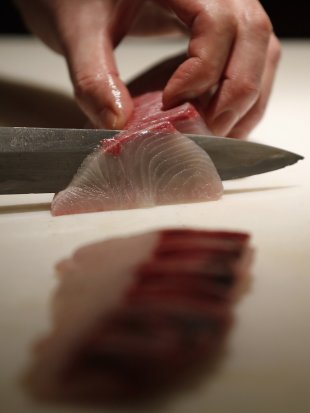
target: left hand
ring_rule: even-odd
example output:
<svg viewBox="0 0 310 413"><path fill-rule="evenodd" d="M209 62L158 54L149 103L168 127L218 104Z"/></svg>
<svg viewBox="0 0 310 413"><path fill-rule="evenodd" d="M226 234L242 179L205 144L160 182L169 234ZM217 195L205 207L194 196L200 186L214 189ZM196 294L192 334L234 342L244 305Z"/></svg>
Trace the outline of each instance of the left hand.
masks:
<svg viewBox="0 0 310 413"><path fill-rule="evenodd" d="M180 19L189 29L190 38L186 60L180 64L170 78L164 90L163 98L164 106L168 108L187 100L198 98L204 108L203 112L207 124L214 134L241 138L246 137L262 117L267 105L280 56L280 44L273 32L272 25L266 13L258 0L159 0L161 4L170 7Z"/></svg>

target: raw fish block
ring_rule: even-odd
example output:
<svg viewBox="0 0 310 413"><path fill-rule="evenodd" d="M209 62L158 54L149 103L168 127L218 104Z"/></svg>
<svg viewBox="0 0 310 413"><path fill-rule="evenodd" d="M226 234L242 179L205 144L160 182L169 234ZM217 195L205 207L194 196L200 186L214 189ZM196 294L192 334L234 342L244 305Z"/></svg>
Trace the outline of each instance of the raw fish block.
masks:
<svg viewBox="0 0 310 413"><path fill-rule="evenodd" d="M170 121L176 129L182 133L187 134L210 135L211 133L200 114L192 103L188 102L168 110L162 110L162 91L156 91L155 92L151 92L138 96L133 99L134 105L134 111L132 117L126 125L126 129L131 129L136 128L140 129L162 121Z"/></svg>

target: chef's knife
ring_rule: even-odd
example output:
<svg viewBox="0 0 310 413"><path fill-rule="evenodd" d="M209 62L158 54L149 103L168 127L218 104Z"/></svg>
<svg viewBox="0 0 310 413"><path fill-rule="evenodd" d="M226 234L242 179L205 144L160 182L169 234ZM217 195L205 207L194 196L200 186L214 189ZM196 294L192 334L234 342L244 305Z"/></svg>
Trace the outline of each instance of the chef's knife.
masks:
<svg viewBox="0 0 310 413"><path fill-rule="evenodd" d="M111 139L120 131L84 129L61 129L14 127L0 127L0 194L39 193L57 192L65 188L71 180L85 157L94 150L102 139ZM278 169L295 163L304 157L279 148L252 142L228 138L209 136L186 135L208 153L215 165L222 180L226 180L245 177Z"/></svg>

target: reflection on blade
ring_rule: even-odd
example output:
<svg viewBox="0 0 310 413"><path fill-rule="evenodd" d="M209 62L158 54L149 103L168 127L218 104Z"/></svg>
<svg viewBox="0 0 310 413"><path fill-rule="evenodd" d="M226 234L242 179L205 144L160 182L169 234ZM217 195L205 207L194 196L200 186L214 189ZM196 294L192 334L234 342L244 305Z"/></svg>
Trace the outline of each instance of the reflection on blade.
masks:
<svg viewBox="0 0 310 413"><path fill-rule="evenodd" d="M221 138L215 137L206 139L202 136L189 136L201 147L206 150L214 163L222 180L227 180L241 178L268 172L276 170L294 164L300 160L304 159L301 155L279 148L254 142L247 141L229 138Z"/></svg>
<svg viewBox="0 0 310 413"><path fill-rule="evenodd" d="M46 400L69 401L75 403L136 402L173 393L210 375L225 347L225 340L232 326L233 306L247 283L248 271L252 254L247 233L195 230L164 230L131 237L101 242L81 248L70 258L61 262L57 267L61 281L52 302L53 328L49 335L37 344L33 363L25 378L26 387L34 397Z"/></svg>

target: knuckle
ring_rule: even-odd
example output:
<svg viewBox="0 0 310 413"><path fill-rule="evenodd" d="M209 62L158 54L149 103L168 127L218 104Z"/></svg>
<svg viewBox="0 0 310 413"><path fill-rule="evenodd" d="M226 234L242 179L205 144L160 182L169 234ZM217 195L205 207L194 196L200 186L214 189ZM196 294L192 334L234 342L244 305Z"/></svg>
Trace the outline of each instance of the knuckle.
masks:
<svg viewBox="0 0 310 413"><path fill-rule="evenodd" d="M273 35L272 41L270 45L270 55L272 63L276 65L279 61L280 60L282 51L281 50L281 45L279 40L274 36Z"/></svg>
<svg viewBox="0 0 310 413"><path fill-rule="evenodd" d="M239 94L241 96L245 96L250 98L250 97L254 99L255 98L259 95L259 87L257 83L255 81L245 78L241 80L240 81L237 86L238 86L237 90L238 90L237 94Z"/></svg>
<svg viewBox="0 0 310 413"><path fill-rule="evenodd" d="M201 49L198 56L191 57L190 61L190 65L187 66L187 71L184 73L182 73L183 78L189 79L193 79L193 75L195 72L195 78L203 79L207 80L208 85L212 84L218 80L220 76L219 66L216 60L214 58L213 60L208 58L208 52L204 53Z"/></svg>
<svg viewBox="0 0 310 413"><path fill-rule="evenodd" d="M197 17L197 23L200 23L204 27L208 27L208 29L220 34L226 36L228 32L235 32L237 28L237 23L236 16L228 9L224 10L221 8L213 10L213 12L206 8L201 10Z"/></svg>
<svg viewBox="0 0 310 413"><path fill-rule="evenodd" d="M231 32L235 32L237 28L237 21L235 15L229 10L221 10L220 16L219 19L219 25L222 29L222 31L227 32L227 31Z"/></svg>
<svg viewBox="0 0 310 413"><path fill-rule="evenodd" d="M82 97L91 95L95 93L98 89L99 77L91 73L77 73L75 77L74 82L75 95L78 97Z"/></svg>
<svg viewBox="0 0 310 413"><path fill-rule="evenodd" d="M264 33L269 36L272 32L272 25L270 20L268 16L264 15L263 15L259 13L254 19L254 21L252 22L254 29L255 30L260 33Z"/></svg>
<svg viewBox="0 0 310 413"><path fill-rule="evenodd" d="M214 26L213 30L217 37L220 38L232 39L235 35L237 31L237 24L236 20L228 15L224 15L226 16L222 16L220 20L218 21L217 25Z"/></svg>
<svg viewBox="0 0 310 413"><path fill-rule="evenodd" d="M267 14L263 11L259 9L259 10L250 14L245 11L242 16L242 20L245 26L251 28L251 30L261 35L266 34L264 35L270 36L273 30L273 27L270 19Z"/></svg>
<svg viewBox="0 0 310 413"><path fill-rule="evenodd" d="M205 5L206 4L201 4L199 8L197 9L196 18L197 19L202 22L207 23L211 23L215 21L215 19L212 13L210 13L208 9Z"/></svg>
<svg viewBox="0 0 310 413"><path fill-rule="evenodd" d="M195 26L195 28L200 29L200 30L205 27L208 27L209 30L214 30L217 26L216 18L206 10L204 9L202 9L197 15L193 23L193 26Z"/></svg>
<svg viewBox="0 0 310 413"><path fill-rule="evenodd" d="M272 24L269 18L266 14L262 13L258 13L253 17L252 22L252 27L256 32L269 35L271 34L273 29Z"/></svg>

